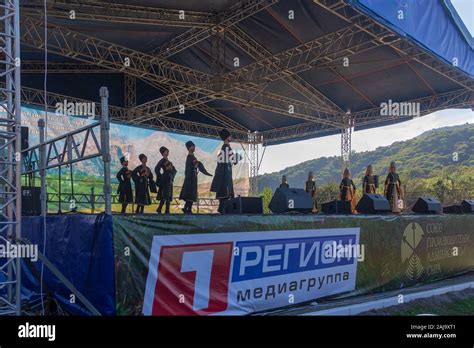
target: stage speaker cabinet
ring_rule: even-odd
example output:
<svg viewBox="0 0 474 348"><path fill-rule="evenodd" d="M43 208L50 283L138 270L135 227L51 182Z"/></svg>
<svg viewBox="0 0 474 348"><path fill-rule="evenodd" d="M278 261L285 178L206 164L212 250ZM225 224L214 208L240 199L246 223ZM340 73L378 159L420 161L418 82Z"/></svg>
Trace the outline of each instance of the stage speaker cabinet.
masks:
<svg viewBox="0 0 474 348"><path fill-rule="evenodd" d="M449 205L451 206L446 206L442 208L444 214L461 214L463 213L463 209L462 205Z"/></svg>
<svg viewBox="0 0 474 348"><path fill-rule="evenodd" d="M461 204L462 208L462 212L465 213L474 213L474 199L464 199Z"/></svg>
<svg viewBox="0 0 474 348"><path fill-rule="evenodd" d="M310 213L313 208L313 200L309 193L308 193L302 189L292 188L278 188L275 192L269 204L269 208L273 213L278 214L289 213L293 212L304 213Z"/></svg>
<svg viewBox="0 0 474 348"><path fill-rule="evenodd" d="M413 212L423 214L437 214L442 212L442 207L440 202L436 199L432 197L420 197L416 202L412 209Z"/></svg>
<svg viewBox="0 0 474 348"><path fill-rule="evenodd" d="M21 126L21 149L22 151L28 149L29 147L29 128L24 126Z"/></svg>
<svg viewBox="0 0 474 348"><path fill-rule="evenodd" d="M370 214L387 213L391 211L389 202L383 195L377 194L364 194L357 204L356 209L358 213L366 214Z"/></svg>
<svg viewBox="0 0 474 348"><path fill-rule="evenodd" d="M35 215L41 215L41 203L40 199L41 189L42 188L38 187L22 186L21 189L22 196L21 197L22 211L22 215L28 216Z"/></svg>
<svg viewBox="0 0 474 348"><path fill-rule="evenodd" d="M263 202L261 197L236 197L226 201L224 207L224 213L229 214L263 214Z"/></svg>
<svg viewBox="0 0 474 348"><path fill-rule="evenodd" d="M324 203L322 203L321 208L322 212L325 214L352 214L351 205L351 201L333 200L333 201Z"/></svg>

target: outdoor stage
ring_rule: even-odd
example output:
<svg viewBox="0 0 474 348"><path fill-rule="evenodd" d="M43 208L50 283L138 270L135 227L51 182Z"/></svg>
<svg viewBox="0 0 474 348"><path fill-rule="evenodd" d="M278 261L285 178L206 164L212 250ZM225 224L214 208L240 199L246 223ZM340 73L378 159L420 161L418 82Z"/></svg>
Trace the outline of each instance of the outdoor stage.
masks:
<svg viewBox="0 0 474 348"><path fill-rule="evenodd" d="M457 275L474 269L474 215L359 215L345 216L307 215L179 215L160 216L153 214L135 215L52 215L47 217L46 256L58 269L92 304L101 314L116 315L247 314L298 304L320 298L338 298L404 288ZM76 314L90 313L76 297L76 304L70 304L71 291L45 267L44 280L44 291L50 291L64 308ZM35 263L23 264L23 298L33 299L39 292L38 276L41 265L39 261ZM43 249L43 221L41 217L22 217L22 236ZM360 244L359 254L335 259L323 255L323 246L334 242L346 245Z"/></svg>

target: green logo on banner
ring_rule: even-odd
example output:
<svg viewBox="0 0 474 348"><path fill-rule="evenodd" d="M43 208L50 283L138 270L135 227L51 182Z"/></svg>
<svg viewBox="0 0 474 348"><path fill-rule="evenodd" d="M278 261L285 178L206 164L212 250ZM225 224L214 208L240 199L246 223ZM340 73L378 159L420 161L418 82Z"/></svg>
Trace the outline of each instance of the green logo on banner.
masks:
<svg viewBox="0 0 474 348"><path fill-rule="evenodd" d="M424 234L422 227L416 222L411 222L405 229L403 235L401 246L401 258L403 263L407 261L407 268L405 272L406 276L411 280L415 280L419 278L423 273L424 269L419 256L417 255L416 250L417 247L421 241Z"/></svg>

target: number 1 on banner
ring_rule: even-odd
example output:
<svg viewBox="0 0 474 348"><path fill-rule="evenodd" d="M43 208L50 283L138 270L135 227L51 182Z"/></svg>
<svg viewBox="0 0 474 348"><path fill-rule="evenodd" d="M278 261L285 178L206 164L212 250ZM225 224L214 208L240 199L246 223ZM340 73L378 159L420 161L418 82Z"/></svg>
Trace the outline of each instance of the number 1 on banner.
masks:
<svg viewBox="0 0 474 348"><path fill-rule="evenodd" d="M200 251L192 251L183 253L181 268L181 272L196 272L194 288L193 310L198 311L209 307L210 293L211 270L213 262L214 250L204 250Z"/></svg>

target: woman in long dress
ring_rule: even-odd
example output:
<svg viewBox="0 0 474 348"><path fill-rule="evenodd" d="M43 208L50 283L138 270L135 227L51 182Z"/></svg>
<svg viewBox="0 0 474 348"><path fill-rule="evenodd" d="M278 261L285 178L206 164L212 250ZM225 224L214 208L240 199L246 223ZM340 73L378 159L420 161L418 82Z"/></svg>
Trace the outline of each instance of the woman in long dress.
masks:
<svg viewBox="0 0 474 348"><path fill-rule="evenodd" d="M341 181L340 186L340 200L346 201L350 201L351 203L351 209L352 213L355 213L355 194L356 188L354 184L352 179L350 177L350 172L348 168L344 169L343 178Z"/></svg>
<svg viewBox="0 0 474 348"><path fill-rule="evenodd" d="M305 191L310 194L311 197L313 201L313 205L312 212L317 214L318 210L317 199L316 195L317 193L317 187L314 178L313 172L309 172L308 176L308 180L305 183Z"/></svg>
<svg viewBox="0 0 474 348"><path fill-rule="evenodd" d="M400 213L403 208L403 193L401 187L401 182L398 173L396 173L396 167L395 162L391 161L389 169L389 172L385 181L384 190L384 194L388 201L389 201L392 212L396 213Z"/></svg>
<svg viewBox="0 0 474 348"><path fill-rule="evenodd" d="M367 166L367 167L365 175L363 179L363 193L366 194L375 194L376 192L377 184L376 180L376 176L373 175L373 170L372 165Z"/></svg>

